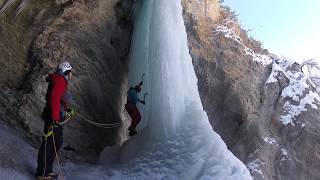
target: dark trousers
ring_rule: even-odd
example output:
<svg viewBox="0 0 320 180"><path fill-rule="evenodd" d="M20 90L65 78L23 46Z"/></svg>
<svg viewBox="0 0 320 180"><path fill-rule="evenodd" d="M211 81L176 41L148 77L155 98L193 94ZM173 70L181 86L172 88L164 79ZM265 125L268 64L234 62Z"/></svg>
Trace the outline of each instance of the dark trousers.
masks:
<svg viewBox="0 0 320 180"><path fill-rule="evenodd" d="M53 166L54 161L56 157L56 155L55 151L57 151L58 152L62 145L63 141L63 129L62 125L51 126L53 125L52 120L46 120L45 123L44 130L44 134L46 134L51 130L53 130L53 134L46 138L43 136L42 142L39 150L38 157L38 165L37 169L36 176L48 176L48 174L52 172Z"/></svg>

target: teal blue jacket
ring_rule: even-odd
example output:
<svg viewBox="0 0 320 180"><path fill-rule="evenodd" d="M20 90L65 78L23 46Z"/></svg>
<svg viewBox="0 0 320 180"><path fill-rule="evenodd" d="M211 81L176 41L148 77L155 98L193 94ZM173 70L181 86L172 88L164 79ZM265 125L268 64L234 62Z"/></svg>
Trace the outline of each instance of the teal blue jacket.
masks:
<svg viewBox="0 0 320 180"><path fill-rule="evenodd" d="M131 87L128 92L127 95L127 103L137 104L136 103L138 102L143 103L143 99L142 101L138 96L138 95L137 91L133 88Z"/></svg>

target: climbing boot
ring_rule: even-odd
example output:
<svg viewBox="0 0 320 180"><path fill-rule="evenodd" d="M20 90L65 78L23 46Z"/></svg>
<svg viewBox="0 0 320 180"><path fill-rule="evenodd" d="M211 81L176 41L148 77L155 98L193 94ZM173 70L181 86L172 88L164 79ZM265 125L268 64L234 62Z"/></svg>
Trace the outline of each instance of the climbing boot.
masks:
<svg viewBox="0 0 320 180"><path fill-rule="evenodd" d="M135 129L130 126L128 129L128 131L133 131Z"/></svg>
<svg viewBox="0 0 320 180"><path fill-rule="evenodd" d="M135 136L133 135L137 134L137 131L134 129L129 132L129 136Z"/></svg>

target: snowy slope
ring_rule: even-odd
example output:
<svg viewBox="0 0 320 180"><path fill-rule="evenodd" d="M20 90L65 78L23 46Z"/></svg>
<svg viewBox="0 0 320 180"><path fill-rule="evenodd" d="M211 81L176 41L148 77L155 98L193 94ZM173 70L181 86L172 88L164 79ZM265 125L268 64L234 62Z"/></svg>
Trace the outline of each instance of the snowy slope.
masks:
<svg viewBox="0 0 320 180"><path fill-rule="evenodd" d="M186 142L184 133L178 133L176 139L170 140L160 143L151 144L145 147L145 151L132 161L120 164L114 162L108 165L76 164L69 162L62 163L64 179L91 180L101 180L112 179L116 180L123 179L209 179L216 177L215 179L224 179L228 173L227 179L242 179L237 172L237 167L229 166L224 165L238 162L232 156L230 152L223 151L226 147L218 142L207 147L206 143L210 144L210 137L199 136L199 132L204 130L200 128L191 134L192 138ZM21 139L20 134L1 124L0 129L0 147L1 145L0 155L2 159L0 169L0 179L15 180L28 180L32 178L36 167L36 162L37 150L31 147L28 143ZM211 153L207 154L207 157L201 157L202 152L210 149ZM206 166L211 167L204 172L196 171ZM191 172L199 172L206 175L199 178L200 174L194 174ZM231 157L227 159L219 159L224 156ZM216 152L225 153L218 156ZM113 156L109 152L106 156ZM197 143L193 139L198 139ZM193 147L191 152L189 147ZM205 131L211 131L209 128Z"/></svg>
<svg viewBox="0 0 320 180"><path fill-rule="evenodd" d="M0 155L1 159L0 164L0 179L13 180L29 180L34 172L36 159L36 150L29 145L28 143L21 139L21 135L17 132L6 126L2 123L0 123Z"/></svg>

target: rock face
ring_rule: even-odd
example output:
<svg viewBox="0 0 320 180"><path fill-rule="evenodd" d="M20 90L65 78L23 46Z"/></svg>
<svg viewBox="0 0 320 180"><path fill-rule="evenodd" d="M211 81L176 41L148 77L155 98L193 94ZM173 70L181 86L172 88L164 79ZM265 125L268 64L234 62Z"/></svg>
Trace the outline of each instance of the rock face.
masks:
<svg viewBox="0 0 320 180"><path fill-rule="evenodd" d="M260 42L248 37L246 31L242 30L234 15L229 8L220 7L219 3L215 1L205 1L187 0L183 1L185 23L188 35L189 47L198 80L199 91L204 108L207 113L215 131L219 133L226 143L231 151L246 164L254 179L319 179L319 145L319 131L315 129L319 126L319 110L315 109L319 104L320 100L317 92L310 81L305 82L309 88L304 88L294 101L292 95L283 95L293 86L292 82L302 82L304 76L299 69L299 65L293 63L284 67L277 67L286 62L278 62L277 58L261 47ZM270 76L276 68L284 69L275 76L275 81L269 82ZM315 103L303 105L304 100L311 93ZM284 119L289 114L294 114L289 118L294 119L293 125L284 123ZM293 109L298 109L305 106L303 111L296 113ZM206 13L207 8L211 8L211 16Z"/></svg>
<svg viewBox="0 0 320 180"><path fill-rule="evenodd" d="M103 123L121 123L122 103L122 96L126 91L126 83L128 67L128 55L130 47L132 27L131 17L132 13L132 1L122 0L101 1L97 0L88 1L68 0L70 1L43 2L27 4L20 14L15 13L21 2L15 2L8 8L4 8L9 1L5 2L2 6L2 14L0 18L1 27L0 32L0 51L2 55L0 58L1 68L0 76L1 86L0 102L1 106L1 116L17 128L22 127L27 133L30 141L36 146L40 143L43 125L40 115L44 106L44 96L47 86L45 80L46 74L54 71L56 65L64 61L70 61L73 67L74 77L69 83L69 90L73 96L72 106L78 109L78 116L64 127L64 144L74 147L77 155L70 153L62 154L68 158L86 161L95 161L102 150L106 145L114 145L117 141L118 128L105 129L88 124L85 120Z"/></svg>

